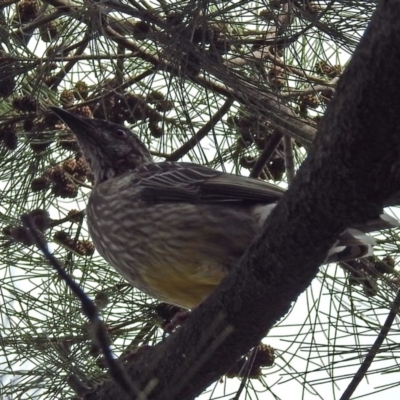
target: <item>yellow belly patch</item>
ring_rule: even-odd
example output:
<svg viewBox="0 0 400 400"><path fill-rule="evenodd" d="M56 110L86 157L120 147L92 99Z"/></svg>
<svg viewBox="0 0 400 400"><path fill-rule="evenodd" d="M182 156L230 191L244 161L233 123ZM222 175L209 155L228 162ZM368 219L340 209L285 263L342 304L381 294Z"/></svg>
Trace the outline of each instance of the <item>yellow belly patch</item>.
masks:
<svg viewBox="0 0 400 400"><path fill-rule="evenodd" d="M146 287L151 288L149 294L168 303L176 305L184 308L191 309L198 305L208 297L211 293L219 284L226 275L226 272L219 268L204 268L204 275L200 269L188 267L183 270L179 270L171 267L161 269L152 267L141 273L141 277Z"/></svg>

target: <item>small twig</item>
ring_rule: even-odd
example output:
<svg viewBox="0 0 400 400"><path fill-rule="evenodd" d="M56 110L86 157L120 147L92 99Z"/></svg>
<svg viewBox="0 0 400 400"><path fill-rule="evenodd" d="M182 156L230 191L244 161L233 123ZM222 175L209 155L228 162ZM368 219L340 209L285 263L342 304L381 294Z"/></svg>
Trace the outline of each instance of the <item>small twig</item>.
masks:
<svg viewBox="0 0 400 400"><path fill-rule="evenodd" d="M258 158L249 176L257 179L265 166L269 161L280 142L283 136L281 132L276 129L271 136L266 146Z"/></svg>
<svg viewBox="0 0 400 400"><path fill-rule="evenodd" d="M391 309L384 324L381 329L378 336L375 341L362 364L345 391L341 396L340 400L348 400L352 395L361 381L364 377L373 361L387 335L388 334L396 316L398 314L400 306L400 291L398 291L395 299L391 307Z"/></svg>
<svg viewBox="0 0 400 400"><path fill-rule="evenodd" d="M183 145L178 149L166 157L166 161L176 161L180 159L198 144L214 127L222 118L229 110L233 103L233 99L228 98L222 106L202 128L191 138Z"/></svg>
<svg viewBox="0 0 400 400"><path fill-rule="evenodd" d="M25 35L31 34L35 29L40 27L40 26L53 21L63 14L64 14L64 10L58 9L60 10L56 10L50 14L42 14L39 18L35 18L32 22L24 24L21 29L20 27L12 33L12 38L22 41ZM2 3L2 7L3 7L12 3L6 4Z"/></svg>
<svg viewBox="0 0 400 400"><path fill-rule="evenodd" d="M292 139L284 134L283 140L284 146L284 155L285 167L287 178L288 184L289 184L293 181L295 174L294 160Z"/></svg>
<svg viewBox="0 0 400 400"><path fill-rule="evenodd" d="M89 392L90 392L90 388L83 383L76 375L70 375L67 380L68 385L71 387L78 396L82 397Z"/></svg>
<svg viewBox="0 0 400 400"><path fill-rule="evenodd" d="M232 400L238 400L245 387L248 380L248 376L251 370L258 351L258 347L255 347L250 351L249 356L242 369L244 370L243 373L244 378L241 381L240 386ZM241 375L241 372L238 374Z"/></svg>
<svg viewBox="0 0 400 400"><path fill-rule="evenodd" d="M96 343L101 349L111 376L124 392L131 397L136 396L141 399L140 392L129 380L124 370L114 358L110 348L108 335L105 327L100 317L96 306L88 297L84 291L80 287L68 274L53 254L49 250L47 244L40 233L36 228L32 218L27 215L22 215L21 218L23 224L29 231L37 246L42 252L51 265L57 272L60 277L65 281L67 285L81 302L82 310L84 314L89 320L92 330L93 337Z"/></svg>
<svg viewBox="0 0 400 400"><path fill-rule="evenodd" d="M121 91L128 88L134 84L140 81L154 73L154 68L149 68L149 69L138 75L132 78L128 78L125 83L117 87L111 89L106 93L93 97L88 97L88 99L79 103L79 104L66 108L66 109L70 111L75 109L79 106L80 107L89 106L95 104L99 101L104 100L115 95L115 90L118 89Z"/></svg>
<svg viewBox="0 0 400 400"><path fill-rule="evenodd" d="M53 228L67 222L77 222L73 220L79 218L81 222L85 214L85 210L79 210L81 211L77 211L77 213L73 215L67 215L66 217L56 220L52 219L50 223L50 227Z"/></svg>
<svg viewBox="0 0 400 400"><path fill-rule="evenodd" d="M55 90L61 82L62 80L69 72L75 65L77 63L77 59L73 59L63 66L63 67L55 76L55 80L51 87L52 90ZM77 49L74 55L75 56L79 56L83 54L89 43L91 39L90 35L86 33L84 38L81 43L81 44Z"/></svg>
<svg viewBox="0 0 400 400"><path fill-rule="evenodd" d="M69 178L73 181L73 183L79 186L84 187L91 190L93 189L93 186L85 183L75 178L70 174L66 173Z"/></svg>
<svg viewBox="0 0 400 400"><path fill-rule="evenodd" d="M335 92L335 88L339 80L338 76L330 81L325 83L326 84L321 84L313 86L300 90L294 90L290 89L290 91L280 93L281 97L286 99L299 98L306 96L310 94L315 94L319 92L331 95L332 97Z"/></svg>

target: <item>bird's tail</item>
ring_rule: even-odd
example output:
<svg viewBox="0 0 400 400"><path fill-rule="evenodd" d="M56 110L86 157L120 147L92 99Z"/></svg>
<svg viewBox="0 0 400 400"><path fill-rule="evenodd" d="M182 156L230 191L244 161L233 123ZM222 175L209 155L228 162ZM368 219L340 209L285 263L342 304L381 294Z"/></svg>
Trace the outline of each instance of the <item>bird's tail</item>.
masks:
<svg viewBox="0 0 400 400"><path fill-rule="evenodd" d="M369 256L373 254L373 245L375 244L375 240L366 233L397 227L400 226L400 222L394 218L385 213L382 213L379 219L373 220L361 225L359 225L346 229L339 237L339 238L334 245L329 251L325 263L346 261Z"/></svg>

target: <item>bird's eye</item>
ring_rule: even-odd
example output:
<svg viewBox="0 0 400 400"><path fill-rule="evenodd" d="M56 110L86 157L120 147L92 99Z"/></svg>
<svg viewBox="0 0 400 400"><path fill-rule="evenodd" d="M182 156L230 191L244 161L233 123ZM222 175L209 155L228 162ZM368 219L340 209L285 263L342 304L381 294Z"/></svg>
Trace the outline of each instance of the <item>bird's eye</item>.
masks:
<svg viewBox="0 0 400 400"><path fill-rule="evenodd" d="M117 129L114 133L116 137L118 137L122 138L126 136L126 132L125 131L121 129Z"/></svg>

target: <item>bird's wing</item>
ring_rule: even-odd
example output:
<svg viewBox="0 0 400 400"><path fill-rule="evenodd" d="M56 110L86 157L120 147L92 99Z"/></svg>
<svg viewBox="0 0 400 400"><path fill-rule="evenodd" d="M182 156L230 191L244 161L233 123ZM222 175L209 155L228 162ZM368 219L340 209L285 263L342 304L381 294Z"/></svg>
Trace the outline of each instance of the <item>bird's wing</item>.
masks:
<svg viewBox="0 0 400 400"><path fill-rule="evenodd" d="M279 200L285 190L260 180L234 175L213 170L196 164L163 162L164 163L148 164L143 166L136 170L132 184L139 188L140 196L144 201L153 202L182 202L187 201L200 203L205 202L236 202L259 203L272 203Z"/></svg>

